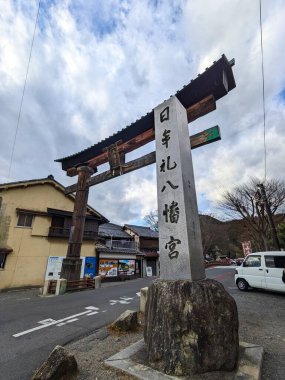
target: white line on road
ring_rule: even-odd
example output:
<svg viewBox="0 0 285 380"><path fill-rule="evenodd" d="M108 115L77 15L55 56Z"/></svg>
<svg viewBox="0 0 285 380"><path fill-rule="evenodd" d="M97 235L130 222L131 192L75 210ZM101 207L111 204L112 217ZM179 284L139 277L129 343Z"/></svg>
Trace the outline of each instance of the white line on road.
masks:
<svg viewBox="0 0 285 380"><path fill-rule="evenodd" d="M78 320L78 318L74 318L74 319L69 320L65 323L70 323L74 322Z"/></svg>
<svg viewBox="0 0 285 380"><path fill-rule="evenodd" d="M99 313L97 312L99 311L95 311L93 312L92 312L88 314L85 315L87 316L91 316Z"/></svg>
<svg viewBox="0 0 285 380"><path fill-rule="evenodd" d="M89 306L84 308L88 310L68 317L59 320L55 320L49 323L45 323L38 326L13 335L13 337L17 338L19 337L35 331L40 330L47 327L53 326L54 325L61 326L64 324L60 324L63 322L76 318L76 317L88 314L90 314L91 311L95 310L95 311L100 309L98 308L93 306ZM47 320L42 320L44 321L40 321L41 323Z"/></svg>
<svg viewBox="0 0 285 380"><path fill-rule="evenodd" d="M49 318L44 320L38 322L38 323L43 325L50 324L50 323L56 321L53 319Z"/></svg>

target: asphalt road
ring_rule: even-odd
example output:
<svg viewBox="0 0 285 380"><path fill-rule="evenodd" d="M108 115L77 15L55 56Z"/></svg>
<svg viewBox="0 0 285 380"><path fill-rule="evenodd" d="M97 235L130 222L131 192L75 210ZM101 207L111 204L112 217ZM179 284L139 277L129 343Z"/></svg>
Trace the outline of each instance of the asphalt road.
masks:
<svg viewBox="0 0 285 380"><path fill-rule="evenodd" d="M149 285L152 279L138 279L130 281L106 284L100 289L68 294L59 297L41 298L36 296L32 291L0 293L0 380L29 380L34 369L41 365L56 344L64 345L92 332L110 323L126 309L139 309L139 298L138 293L141 288ZM255 290L247 292L239 292L234 283L234 273L235 267L207 268L207 277L215 279L223 284L226 290L235 298L238 308L240 324L240 340L261 345L265 348L265 355L263 373L263 379L282 379L285 372L285 323L285 295Z"/></svg>
<svg viewBox="0 0 285 380"><path fill-rule="evenodd" d="M131 281L121 282L117 284L108 284L100 289L67 294L62 296L45 298L33 296L28 292L1 293L0 299L0 380L22 380L31 379L32 372L45 360L52 349L58 344L63 345L80 337L87 335L103 326L107 325L120 315L125 309L139 309L139 298L137 294L142 287L148 286L150 279L139 279Z"/></svg>

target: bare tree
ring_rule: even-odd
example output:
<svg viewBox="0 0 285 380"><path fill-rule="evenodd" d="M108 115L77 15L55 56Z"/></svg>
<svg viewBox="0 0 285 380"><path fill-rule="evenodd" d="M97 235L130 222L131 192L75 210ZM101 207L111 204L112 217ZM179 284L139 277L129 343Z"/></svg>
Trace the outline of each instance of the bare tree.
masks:
<svg viewBox="0 0 285 380"><path fill-rule="evenodd" d="M151 211L150 214L146 215L144 218L144 219L149 227L154 231L158 232L158 212L156 209L155 211Z"/></svg>
<svg viewBox="0 0 285 380"><path fill-rule="evenodd" d="M199 216L201 232L202 243L204 256L208 255L212 256L213 252L218 248L221 248L221 243L223 242L224 234L224 229L223 222L217 219L214 215L210 214L209 215L199 212Z"/></svg>
<svg viewBox="0 0 285 380"><path fill-rule="evenodd" d="M258 186L261 182L258 178L251 178L248 184L237 186L231 191L227 191L223 196L223 200L219 204L220 208L226 211L229 216L234 219L238 217L243 219L248 230L248 236L254 243L255 247L259 250L268 250L271 237L270 234L271 231L270 220L266 211L266 206L260 194ZM285 182L277 179L269 179L264 186L267 200L272 216L276 215L278 213L284 212L285 206Z"/></svg>

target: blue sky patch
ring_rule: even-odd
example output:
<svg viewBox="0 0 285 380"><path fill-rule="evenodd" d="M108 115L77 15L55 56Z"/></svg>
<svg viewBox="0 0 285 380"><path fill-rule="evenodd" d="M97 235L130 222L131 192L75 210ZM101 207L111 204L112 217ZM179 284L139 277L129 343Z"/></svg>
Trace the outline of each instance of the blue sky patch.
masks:
<svg viewBox="0 0 285 380"><path fill-rule="evenodd" d="M283 102L281 103L285 103L285 88L283 88L283 90L278 94L278 98Z"/></svg>

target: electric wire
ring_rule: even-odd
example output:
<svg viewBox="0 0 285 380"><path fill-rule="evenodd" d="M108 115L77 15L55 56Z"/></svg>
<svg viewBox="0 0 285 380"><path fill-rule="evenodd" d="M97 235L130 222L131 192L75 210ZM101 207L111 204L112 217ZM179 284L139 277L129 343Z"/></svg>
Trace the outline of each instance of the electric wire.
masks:
<svg viewBox="0 0 285 380"><path fill-rule="evenodd" d="M41 0L38 1L38 6L36 18L33 35L32 40L29 57L28 62L25 79L21 99L18 115L16 127L13 143L11 155L10 160L8 175L8 179L10 179L11 171L14 155L16 143L19 128L22 109L23 103L26 87L29 70L32 53L34 42L36 30L37 25L39 16L40 4Z"/></svg>
<svg viewBox="0 0 285 380"><path fill-rule="evenodd" d="M263 39L262 18L262 0L259 0L259 14L260 34L260 38L261 54L262 84L262 91L263 111L263 131L264 151L264 182L266 182L267 174L267 160L266 139L266 123L265 102L265 90L264 69L264 64L263 43Z"/></svg>

